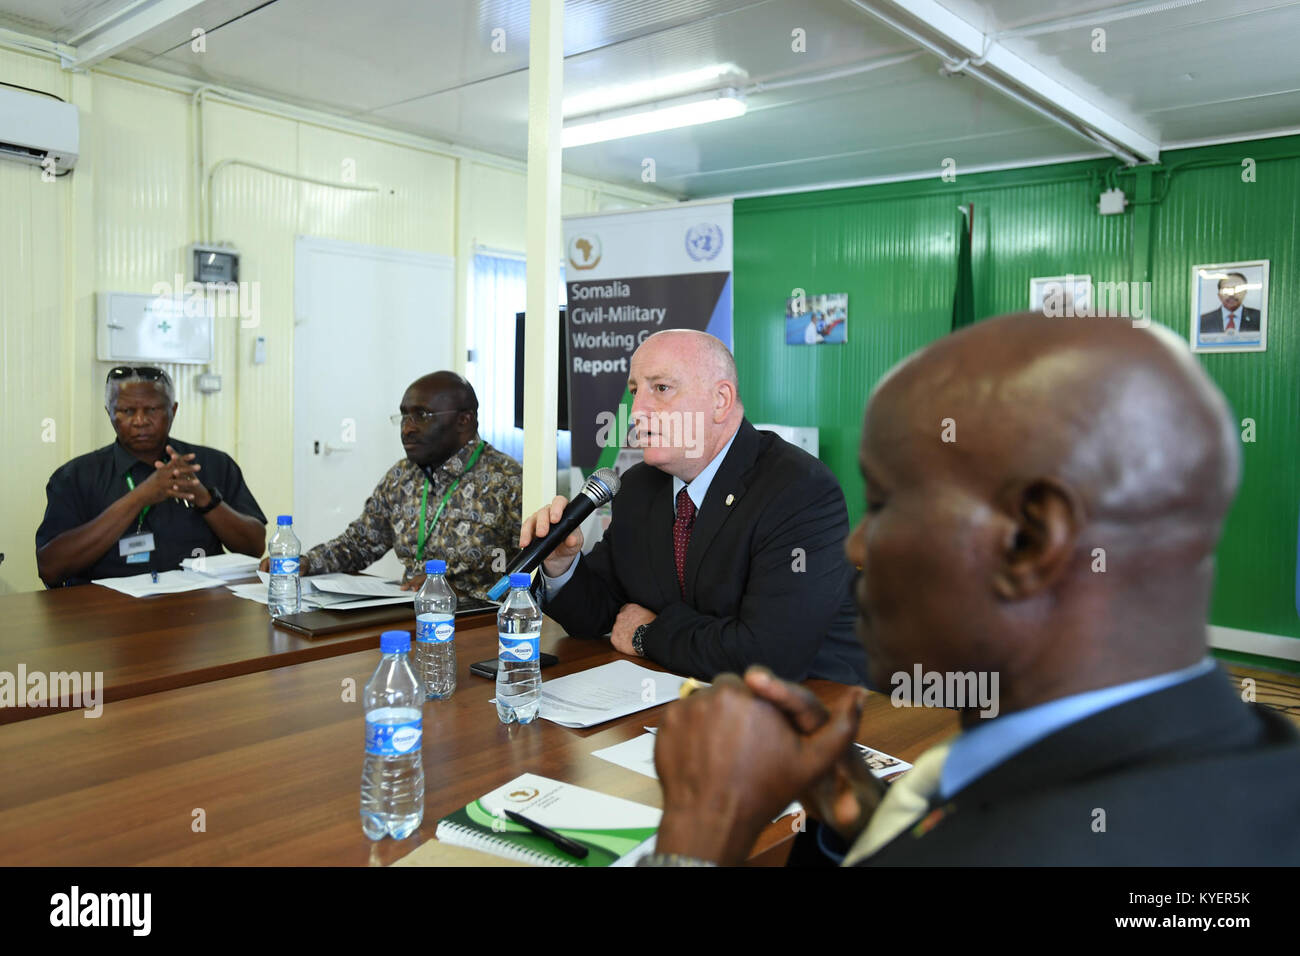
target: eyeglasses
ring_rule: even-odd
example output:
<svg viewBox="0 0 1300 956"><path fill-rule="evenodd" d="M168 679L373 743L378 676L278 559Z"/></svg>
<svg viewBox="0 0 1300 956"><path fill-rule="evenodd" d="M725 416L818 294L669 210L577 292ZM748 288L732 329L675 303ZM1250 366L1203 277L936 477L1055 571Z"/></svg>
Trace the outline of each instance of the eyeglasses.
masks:
<svg viewBox="0 0 1300 956"><path fill-rule="evenodd" d="M159 368L147 366L140 367L118 366L108 371L107 380L109 381L134 377L138 377L150 381L168 381L167 374Z"/></svg>
<svg viewBox="0 0 1300 956"><path fill-rule="evenodd" d="M395 414L390 416L390 421L395 425L399 425L408 420L419 426L424 426L438 416L448 414L459 414L469 410L459 409L432 411L420 409L412 412Z"/></svg>

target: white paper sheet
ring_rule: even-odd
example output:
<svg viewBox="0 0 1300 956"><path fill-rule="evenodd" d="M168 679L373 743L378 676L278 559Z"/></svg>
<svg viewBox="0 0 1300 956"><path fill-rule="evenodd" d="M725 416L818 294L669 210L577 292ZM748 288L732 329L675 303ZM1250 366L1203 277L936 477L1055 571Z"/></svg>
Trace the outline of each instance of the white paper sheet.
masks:
<svg viewBox="0 0 1300 956"><path fill-rule="evenodd" d="M413 603L413 592L405 592L400 596L382 597L378 598L316 590L312 584L316 577L301 578L301 601L303 611L320 609L337 610L351 610L388 605ZM268 589L269 575L265 572L258 572L261 583L228 584L227 588L239 597L257 602L264 605L268 604Z"/></svg>
<svg viewBox="0 0 1300 956"><path fill-rule="evenodd" d="M177 593L223 586L225 582L220 578L183 570L159 572L155 583L150 572L132 576L100 579L91 582L133 597L144 597L158 594Z"/></svg>
<svg viewBox="0 0 1300 956"><path fill-rule="evenodd" d="M389 605L412 604L414 599L410 596L402 597L390 597L349 599L345 596L345 600L337 602L317 603L316 599L322 597L319 593L313 596L313 601L310 607L304 598L304 609L321 609L333 611L342 611Z"/></svg>
<svg viewBox="0 0 1300 956"><path fill-rule="evenodd" d="M542 680L540 716L563 726L583 728L676 700L685 678L645 668L624 659L552 680Z"/></svg>
<svg viewBox="0 0 1300 956"><path fill-rule="evenodd" d="M269 600L267 584L250 582L236 585L227 585L228 590L232 591L237 597L254 601L263 605L267 605Z"/></svg>
<svg viewBox="0 0 1300 956"><path fill-rule="evenodd" d="M350 595L375 598L398 597L413 601L415 592L402 590L398 584L368 576L336 573L336 574L315 575L302 579L310 582L315 589L329 593Z"/></svg>
<svg viewBox="0 0 1300 956"><path fill-rule="evenodd" d="M656 737L654 733L645 733L637 737L619 744L593 751L592 755L652 778L658 779L654 764L654 749Z"/></svg>
<svg viewBox="0 0 1300 956"><path fill-rule="evenodd" d="M253 575L258 568L261 559L241 554L223 553L217 555L185 558L180 564L183 569L218 577L228 580Z"/></svg>
<svg viewBox="0 0 1300 956"><path fill-rule="evenodd" d="M895 775L911 769L913 765L900 759L868 747L859 743L854 743L860 755L874 776L880 779ZM800 802L795 801L786 808L781 814L774 818L774 822L788 815L799 812L803 809Z"/></svg>

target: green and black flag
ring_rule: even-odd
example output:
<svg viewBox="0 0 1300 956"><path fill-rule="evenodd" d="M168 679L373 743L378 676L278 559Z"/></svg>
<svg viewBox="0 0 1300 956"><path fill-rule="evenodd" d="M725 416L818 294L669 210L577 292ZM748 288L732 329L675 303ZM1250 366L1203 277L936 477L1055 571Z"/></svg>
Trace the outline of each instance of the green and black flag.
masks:
<svg viewBox="0 0 1300 956"><path fill-rule="evenodd" d="M971 224L970 220L973 216L973 208L961 207L958 235L957 278L953 301L951 330L956 331L973 323L974 315L973 277L971 259Z"/></svg>

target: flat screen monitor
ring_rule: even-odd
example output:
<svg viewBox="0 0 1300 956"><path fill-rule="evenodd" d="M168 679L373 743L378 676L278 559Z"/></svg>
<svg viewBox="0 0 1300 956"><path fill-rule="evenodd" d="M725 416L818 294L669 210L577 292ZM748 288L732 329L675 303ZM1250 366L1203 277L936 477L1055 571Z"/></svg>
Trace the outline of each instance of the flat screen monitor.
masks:
<svg viewBox="0 0 1300 956"><path fill-rule="evenodd" d="M559 349L557 431L569 431L569 405L565 309L561 308L559 312ZM514 427L524 428L524 391L525 313L519 311L516 315L515 344L515 381L514 404Z"/></svg>

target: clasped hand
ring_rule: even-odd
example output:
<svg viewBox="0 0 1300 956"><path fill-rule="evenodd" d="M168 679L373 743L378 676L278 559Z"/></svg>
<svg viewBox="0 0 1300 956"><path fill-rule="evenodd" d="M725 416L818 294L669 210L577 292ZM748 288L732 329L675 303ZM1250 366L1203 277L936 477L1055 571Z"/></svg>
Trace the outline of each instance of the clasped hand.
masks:
<svg viewBox="0 0 1300 956"><path fill-rule="evenodd" d="M656 851L679 854L727 865L743 862L759 833L792 799L799 798L810 815L830 825L847 840L855 839L877 806L884 788L871 774L853 746L867 692L857 687L830 712L807 688L778 679L764 667L752 666L742 679L733 675L719 676L711 687L667 708L656 739L655 760L664 795L664 811Z"/></svg>
<svg viewBox="0 0 1300 956"><path fill-rule="evenodd" d="M168 498L192 502L203 508L210 502L211 496L197 476L202 466L195 461L195 453L180 455L169 444L165 449L169 457L168 462L154 461L155 472L137 487L147 505L159 504Z"/></svg>

